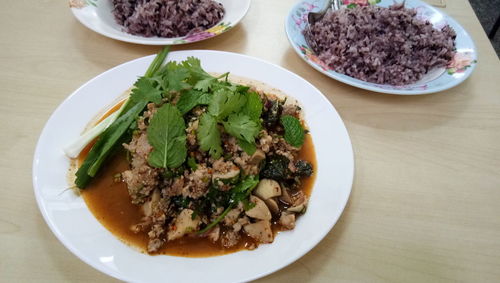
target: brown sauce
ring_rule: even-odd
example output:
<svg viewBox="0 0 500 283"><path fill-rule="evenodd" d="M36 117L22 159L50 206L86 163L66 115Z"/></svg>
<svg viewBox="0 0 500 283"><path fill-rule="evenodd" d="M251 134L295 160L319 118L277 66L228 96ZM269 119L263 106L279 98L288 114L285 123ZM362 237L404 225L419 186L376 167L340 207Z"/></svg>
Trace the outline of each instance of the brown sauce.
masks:
<svg viewBox="0 0 500 283"><path fill-rule="evenodd" d="M140 206L132 204L125 182L115 182L115 176L129 168L124 151L117 154L109 160L107 166L103 167L97 176L86 189L80 191L89 209L102 225L108 229L111 233L130 246L138 248L142 252L146 253L148 240L146 232L134 233L129 227L140 222L142 217ZM187 257L205 257L222 255L246 249L256 244L255 240L243 234L241 239L237 245L228 249L224 248L218 243L213 243L206 238L191 237L187 236L176 240L167 242L157 254L162 254ZM302 148L299 154L299 158L310 162L314 169L314 175L303 179L301 190L308 196L310 196L316 176L317 166L315 151L311 135L307 134ZM93 143L83 150L78 158L78 166L82 163ZM103 119L118 109L121 103L110 109L99 121ZM282 230L279 224L273 223L273 230L276 236Z"/></svg>

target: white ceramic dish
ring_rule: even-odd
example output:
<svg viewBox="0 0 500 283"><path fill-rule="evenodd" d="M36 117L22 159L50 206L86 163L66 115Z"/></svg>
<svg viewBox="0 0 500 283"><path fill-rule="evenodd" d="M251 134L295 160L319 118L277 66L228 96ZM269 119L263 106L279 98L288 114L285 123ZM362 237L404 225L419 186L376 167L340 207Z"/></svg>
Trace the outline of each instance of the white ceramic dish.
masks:
<svg viewBox="0 0 500 283"><path fill-rule="evenodd" d="M349 197L353 179L353 153L350 140L343 122L330 102L312 85L300 77L278 66L250 57L239 54L215 51L179 51L168 54L168 60L182 60L190 56L200 58L203 66L207 71L221 73L229 71L234 75L261 81L294 97L303 105L306 119L312 135L317 157L317 176L307 213L298 219L296 228L292 231L279 233L273 244L263 245L253 251L244 251L222 256L206 258L186 258L170 256L150 256L139 252L123 243L102 226L91 213L82 198L67 188L67 171L70 163L61 149L77 137L94 116L112 103L144 73L154 56L145 57L123 64L105 72L86 83L69 96L54 112L46 124L38 141L33 163L33 184L38 205L50 229L65 246L86 263L105 273L122 280L137 282L157 282L167 280L171 282L238 282L252 280L273 272L293 262L310 250L328 233L340 216Z"/></svg>
<svg viewBox="0 0 500 283"><path fill-rule="evenodd" d="M383 85L363 81L334 71L315 56L313 51L306 42L302 33L303 29L307 26L307 13L318 11L323 7L326 0L301 0L291 9L286 19L285 27L288 38L293 48L300 57L315 69L324 74L338 81L360 88L376 92L405 95L412 95L433 93L442 91L453 87L461 83L470 76L474 69L477 62L477 51L471 38L459 23L439 10L420 0L405 0L405 8L417 8L417 17L430 21L437 28L441 28L447 24L451 26L455 31L457 35L456 40L456 46L457 52L453 60L447 67L432 71L426 75L419 81L413 84L402 86ZM371 3L383 7L387 7L393 4L395 0L341 0L344 8L355 3L359 3L367 5Z"/></svg>
<svg viewBox="0 0 500 283"><path fill-rule="evenodd" d="M70 4L71 10L74 15L83 25L96 32L103 35L114 39L133 43L149 45L174 45L191 43L211 38L227 31L237 25L246 14L250 6L251 0L216 0L222 3L225 9L225 14L221 22L209 29L202 32L195 33L187 36L171 38L151 37L143 37L130 34L123 31L123 27L116 23L112 14L112 5L111 0L70 0Z"/></svg>

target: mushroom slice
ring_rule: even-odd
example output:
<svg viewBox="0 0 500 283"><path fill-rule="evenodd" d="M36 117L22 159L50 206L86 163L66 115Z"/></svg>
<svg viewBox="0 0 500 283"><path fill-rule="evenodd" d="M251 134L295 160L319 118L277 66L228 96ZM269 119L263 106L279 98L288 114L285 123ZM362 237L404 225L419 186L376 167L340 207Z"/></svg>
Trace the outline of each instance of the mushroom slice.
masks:
<svg viewBox="0 0 500 283"><path fill-rule="evenodd" d="M282 190L282 194L280 198L279 199L283 202L288 205L292 205L293 203L293 201L287 188L283 188Z"/></svg>
<svg viewBox="0 0 500 283"><path fill-rule="evenodd" d="M293 213L288 212L284 211L281 215L279 219L279 223L282 227L286 229L291 230L295 228L295 214Z"/></svg>
<svg viewBox="0 0 500 283"><path fill-rule="evenodd" d="M236 223L242 211L243 210L238 207L229 211L224 218L224 223L226 226L230 226Z"/></svg>
<svg viewBox="0 0 500 283"><path fill-rule="evenodd" d="M259 165L261 161L263 161L265 158L266 157L264 151L260 150L262 149L257 149L254 153L250 158L248 162L249 164L254 165Z"/></svg>
<svg viewBox="0 0 500 283"><path fill-rule="evenodd" d="M305 213L307 206L308 200L306 196L305 195L293 204L295 205L287 209L287 211L291 212L300 213Z"/></svg>
<svg viewBox="0 0 500 283"><path fill-rule="evenodd" d="M278 214L279 212L279 208L277 202L272 198L271 198L264 201L265 203L273 214Z"/></svg>
<svg viewBox="0 0 500 283"><path fill-rule="evenodd" d="M255 196L251 195L250 198L250 202L254 203L255 205L254 207L246 211L245 214L250 217L257 219L264 220L271 220L272 216L270 211L266 204L259 198Z"/></svg>
<svg viewBox="0 0 500 283"><path fill-rule="evenodd" d="M262 179L259 183L257 187L254 191L253 194L259 197L264 200L266 200L273 197L280 196L281 196L282 192L281 188L278 182L274 180L270 179Z"/></svg>
<svg viewBox="0 0 500 283"><path fill-rule="evenodd" d="M194 211L190 209L183 209L180 213L175 220L174 224L168 232L167 237L169 241L174 240L180 238L186 234L193 232L197 230L201 220L199 216L192 218Z"/></svg>
<svg viewBox="0 0 500 283"><path fill-rule="evenodd" d="M231 169L224 173L218 172L213 173L212 177L212 181L216 184L219 180L220 181L224 184L230 184L236 182L238 179L240 174L240 170L237 166L233 166Z"/></svg>
<svg viewBox="0 0 500 283"><path fill-rule="evenodd" d="M245 225L244 227L244 231L251 237L261 243L269 243L273 242L273 234L270 221L264 220L262 220L255 223Z"/></svg>
<svg viewBox="0 0 500 283"><path fill-rule="evenodd" d="M145 216L151 216L153 213L154 206L156 206L156 203L160 200L161 194L159 190L157 189L153 191L152 196L150 200L145 202L142 206L142 211Z"/></svg>

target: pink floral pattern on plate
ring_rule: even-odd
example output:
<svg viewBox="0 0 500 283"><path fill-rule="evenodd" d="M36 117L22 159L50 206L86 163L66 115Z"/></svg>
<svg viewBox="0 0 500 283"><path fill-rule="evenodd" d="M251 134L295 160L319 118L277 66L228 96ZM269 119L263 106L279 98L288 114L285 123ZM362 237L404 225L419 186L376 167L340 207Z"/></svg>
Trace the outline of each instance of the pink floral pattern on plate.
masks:
<svg viewBox="0 0 500 283"><path fill-rule="evenodd" d="M450 62L447 67L447 72L450 76L456 73L462 73L473 64L477 62L477 61L473 59L472 54L471 54L467 52L456 52L452 60Z"/></svg>
<svg viewBox="0 0 500 283"><path fill-rule="evenodd" d="M231 23L227 23L221 22L221 23L208 29L207 30L191 34L184 37L175 41L174 43L178 44L179 43L189 43L198 41L206 39L220 34L228 30L232 27Z"/></svg>
<svg viewBox="0 0 500 283"><path fill-rule="evenodd" d="M324 71L332 70L331 68L317 57L312 50L312 49L307 46L303 45L302 45L299 47L302 53L306 58L306 59L315 63L321 67Z"/></svg>
<svg viewBox="0 0 500 283"><path fill-rule="evenodd" d="M351 8L355 7L360 6L374 5L381 2L381 0L342 0L341 2L341 6L344 7Z"/></svg>

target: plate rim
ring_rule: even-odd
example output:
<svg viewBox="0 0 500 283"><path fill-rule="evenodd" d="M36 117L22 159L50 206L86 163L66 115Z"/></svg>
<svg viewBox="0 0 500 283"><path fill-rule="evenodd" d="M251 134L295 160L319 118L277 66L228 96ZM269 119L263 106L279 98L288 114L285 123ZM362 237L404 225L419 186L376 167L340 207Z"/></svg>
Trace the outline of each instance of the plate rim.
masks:
<svg viewBox="0 0 500 283"><path fill-rule="evenodd" d="M228 32L237 26L249 12L251 3L252 0L238 0L246 4L242 9L243 13L237 20L231 23L228 29L220 33L210 37L191 41L179 41L186 37L186 36L170 38L152 37L145 37L129 34L124 31L122 36L116 34L110 33L105 30L98 29L93 26L82 17L79 13L80 9L88 8L93 9L97 12L97 8L92 5L88 5L81 8L77 7L69 7L74 17L83 25L87 28L103 36L119 41L142 45L158 46L165 45L182 45L194 43L211 39L227 32ZM220 20L214 27L224 22ZM95 16L99 19L99 14Z"/></svg>
<svg viewBox="0 0 500 283"><path fill-rule="evenodd" d="M476 67L477 63L472 64L470 67L470 71L460 78L455 80L451 83L434 88L422 90L409 90L385 89L363 84L366 83L370 83L330 70L333 74L324 70L316 64L305 59L305 55L301 54L299 47L295 44L292 38L291 33L289 30L289 23L291 19L292 12L296 10L303 2L310 2L307 0L298 0L288 12L284 22L285 32L289 43L300 58L317 71L330 78L351 86L362 89L378 93L401 95L422 95L440 92L453 88L467 80L472 74ZM474 60L478 61L478 52L474 41L471 36L463 26L455 19L444 12L421 0L409 0L420 4L433 11L442 15L444 19L453 21L461 30L471 43L474 56ZM340 75L347 76L346 79Z"/></svg>
<svg viewBox="0 0 500 283"><path fill-rule="evenodd" d="M282 269L300 258L309 252L321 242L332 229L341 217L349 200L352 190L354 179L355 167L354 150L353 152L352 142L344 122L340 115L332 103L328 100L324 94L307 80L292 72L276 64L254 57L242 54L230 52L210 50L187 50L183 51L173 51L170 53L209 53L230 54L240 56L276 67L289 74L311 87L319 93L322 100L330 104L333 114L337 115L342 127L340 129L344 134L347 142L349 159L348 182L348 190L344 199L341 200L340 212L330 223L327 228L319 236L317 241L310 242L298 256L288 258L277 266L262 272L256 272L251 276L247 276L247 278L240 278L237 280L252 280L263 277ZM72 243L69 243L61 233L54 221L48 215L45 204L42 200L41 193L37 184L37 175L38 171L37 160L40 155L41 147L41 141L45 134L47 128L56 115L72 97L76 96L81 90L91 84L100 77L117 69L121 68L125 65L138 63L136 61L151 59L156 55L150 55L131 60L111 68L90 79L79 87L63 100L51 114L44 126L37 141L32 164L32 180L36 201L39 208L45 221L58 240L79 259L103 273L121 280L130 280L130 278L124 276L118 272L110 269L106 269L103 264L99 264L79 251Z"/></svg>

